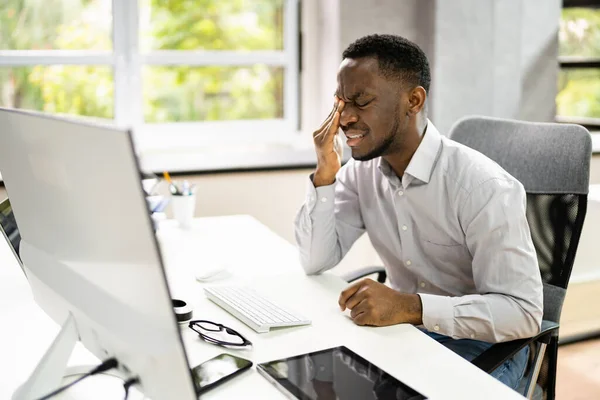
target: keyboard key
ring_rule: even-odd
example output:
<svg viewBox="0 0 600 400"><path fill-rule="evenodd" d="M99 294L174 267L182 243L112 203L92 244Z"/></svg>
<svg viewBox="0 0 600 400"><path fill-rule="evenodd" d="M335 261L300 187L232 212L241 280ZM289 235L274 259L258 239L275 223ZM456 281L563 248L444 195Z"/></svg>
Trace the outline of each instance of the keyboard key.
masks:
<svg viewBox="0 0 600 400"><path fill-rule="evenodd" d="M285 327L311 324L311 321L291 310L287 310L266 298L253 289L247 287L225 286L216 286L204 288L205 293L209 299L259 333L268 332L270 328L277 327Z"/></svg>

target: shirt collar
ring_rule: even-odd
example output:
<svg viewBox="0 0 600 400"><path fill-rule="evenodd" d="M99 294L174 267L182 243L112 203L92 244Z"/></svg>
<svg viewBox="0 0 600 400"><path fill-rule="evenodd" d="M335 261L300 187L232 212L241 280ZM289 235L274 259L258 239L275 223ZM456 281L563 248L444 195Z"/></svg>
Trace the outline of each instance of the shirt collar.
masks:
<svg viewBox="0 0 600 400"><path fill-rule="evenodd" d="M437 161L439 150L441 146L441 135L431 121L427 120L427 128L422 140L407 167L405 173L425 183L428 183L432 174L434 168Z"/></svg>
<svg viewBox="0 0 600 400"><path fill-rule="evenodd" d="M413 180L409 177L415 178L425 183L429 182L433 169L436 163L441 145L441 135L431 121L427 120L427 128L422 140L407 167L405 171L405 175L402 180L403 186L407 186ZM380 158L379 168L383 175L395 182L399 179L395 174L390 165L382 158Z"/></svg>

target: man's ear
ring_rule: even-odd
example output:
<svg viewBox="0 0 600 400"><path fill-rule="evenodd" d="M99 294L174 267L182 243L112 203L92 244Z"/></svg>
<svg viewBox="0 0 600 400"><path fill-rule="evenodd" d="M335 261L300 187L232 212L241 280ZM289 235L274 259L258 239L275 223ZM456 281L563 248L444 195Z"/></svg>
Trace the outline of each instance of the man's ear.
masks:
<svg viewBox="0 0 600 400"><path fill-rule="evenodd" d="M425 90L422 86L417 86L409 93L408 102L409 100L408 115L416 115L424 108L427 96L427 92Z"/></svg>

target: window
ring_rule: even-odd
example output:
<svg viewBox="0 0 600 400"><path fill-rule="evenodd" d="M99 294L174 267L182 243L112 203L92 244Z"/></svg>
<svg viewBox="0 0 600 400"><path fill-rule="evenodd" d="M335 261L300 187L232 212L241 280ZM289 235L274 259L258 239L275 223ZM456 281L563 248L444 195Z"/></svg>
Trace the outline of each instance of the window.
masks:
<svg viewBox="0 0 600 400"><path fill-rule="evenodd" d="M141 147L184 147L208 141L225 141L240 137L250 130L254 141L282 140L298 131L299 112L298 23L298 0L44 0L4 0L0 13L0 105L112 121L121 126L132 126Z"/></svg>
<svg viewBox="0 0 600 400"><path fill-rule="evenodd" d="M111 38L112 10L110 1L52 1L42 2L22 0L5 0L0 11L0 106L11 107L108 119L114 118L114 83L112 65L112 42Z"/></svg>
<svg viewBox="0 0 600 400"><path fill-rule="evenodd" d="M579 123L593 130L600 128L600 0L565 0L560 24L559 39L559 56L560 68L557 100L557 117L559 121Z"/></svg>

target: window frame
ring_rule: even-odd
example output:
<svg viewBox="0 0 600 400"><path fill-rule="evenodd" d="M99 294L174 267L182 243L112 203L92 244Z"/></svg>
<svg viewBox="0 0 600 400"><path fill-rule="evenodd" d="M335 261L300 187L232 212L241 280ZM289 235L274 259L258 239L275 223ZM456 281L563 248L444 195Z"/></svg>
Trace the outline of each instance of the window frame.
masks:
<svg viewBox="0 0 600 400"><path fill-rule="evenodd" d="M184 148L209 146L225 146L250 136L254 143L280 145L284 143L295 147L300 140L300 86L300 0L283 0L283 50L242 52L230 51L181 51L177 50L141 52L139 41L140 36L139 25L140 8L138 0L112 0L112 41L113 47L112 51L51 50L0 50L0 67L20 67L40 65L89 65L113 68L114 98L113 121L117 126L131 128L135 134L136 149L143 156L144 151L157 152L163 150L171 152ZM284 71L283 96L283 119L211 121L202 122L144 123L143 114L142 67L147 66L181 65L200 66L247 66L257 64L282 67ZM194 165L179 168L194 170ZM151 166L155 170L161 166Z"/></svg>
<svg viewBox="0 0 600 400"><path fill-rule="evenodd" d="M558 59L559 69L600 69L600 57L589 57L559 56ZM600 135L600 118L577 117L557 116L555 118L557 122L579 124L592 131L598 131L594 136ZM600 0L564 0L562 8L587 8L600 9ZM594 145L595 151L600 151L600 145ZM600 143L597 139L596 142Z"/></svg>

